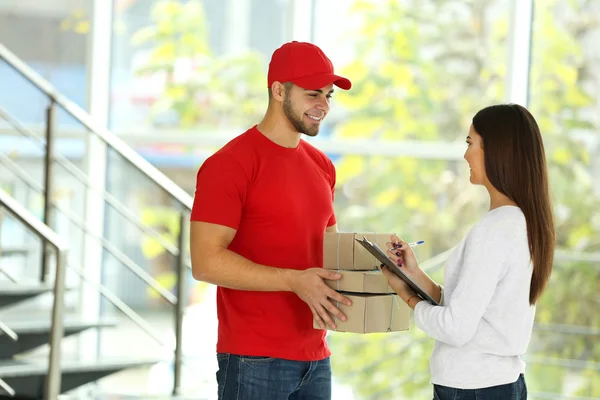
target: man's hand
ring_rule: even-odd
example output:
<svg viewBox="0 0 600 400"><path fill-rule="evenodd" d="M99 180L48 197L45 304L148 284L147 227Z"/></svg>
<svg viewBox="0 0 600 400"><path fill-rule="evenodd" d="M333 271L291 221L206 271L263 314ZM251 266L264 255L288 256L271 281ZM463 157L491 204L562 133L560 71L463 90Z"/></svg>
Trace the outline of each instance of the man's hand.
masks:
<svg viewBox="0 0 600 400"><path fill-rule="evenodd" d="M346 322L347 317L333 304L331 300L350 306L351 300L332 289L324 283L323 279L334 280L341 279L341 274L319 268L312 268L297 272L290 276L290 288L308 305L312 312L315 320L321 329L326 329L326 324L336 330L336 326L329 313L333 314L336 318Z"/></svg>

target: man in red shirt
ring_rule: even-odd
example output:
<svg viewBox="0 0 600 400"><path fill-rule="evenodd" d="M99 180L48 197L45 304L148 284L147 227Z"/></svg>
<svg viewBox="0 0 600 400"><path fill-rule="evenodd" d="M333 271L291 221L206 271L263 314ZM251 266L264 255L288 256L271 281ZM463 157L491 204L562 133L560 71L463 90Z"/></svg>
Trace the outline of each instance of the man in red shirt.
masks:
<svg viewBox="0 0 600 400"><path fill-rule="evenodd" d="M331 395L330 352L325 340L325 330L313 329L313 318L324 329L326 323L335 329L335 324L327 310L341 321L347 317L336 307L337 302L350 305L350 300L328 287L323 279L341 279L340 274L322 269L324 232L337 232L334 209L335 167L326 155L301 139L301 135L317 136L322 121L328 113L334 85L345 90L350 89L351 81L334 74L333 64L318 47L312 44L294 41L283 45L273 53L268 72L269 103L265 117L260 123L232 140L203 163L199 170L191 221L191 250L194 279L217 284L218 341L217 346L219 399L329 399Z"/></svg>

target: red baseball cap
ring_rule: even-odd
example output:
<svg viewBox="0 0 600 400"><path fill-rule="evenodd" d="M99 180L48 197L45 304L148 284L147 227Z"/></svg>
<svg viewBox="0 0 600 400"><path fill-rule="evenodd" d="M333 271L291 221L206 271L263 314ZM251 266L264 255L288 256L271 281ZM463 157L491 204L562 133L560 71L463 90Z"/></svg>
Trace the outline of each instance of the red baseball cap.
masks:
<svg viewBox="0 0 600 400"><path fill-rule="evenodd" d="M332 83L342 89L347 90L351 88L351 82L346 78L334 74L334 69L330 60L318 46L305 42L292 41L284 44L273 53L269 66L268 77L268 87L270 88L273 82L277 81L282 83L289 82L308 90L317 90Z"/></svg>

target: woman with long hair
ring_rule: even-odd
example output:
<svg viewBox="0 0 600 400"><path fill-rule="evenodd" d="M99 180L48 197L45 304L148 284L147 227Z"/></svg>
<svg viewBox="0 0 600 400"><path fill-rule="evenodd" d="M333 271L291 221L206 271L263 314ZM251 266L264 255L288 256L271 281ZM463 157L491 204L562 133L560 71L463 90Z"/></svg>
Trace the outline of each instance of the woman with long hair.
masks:
<svg viewBox="0 0 600 400"><path fill-rule="evenodd" d="M415 325L435 339L435 347L430 361L431 381L434 386L434 400L459 399L506 399L521 400L527 398L523 363L520 356L526 352L531 336L536 304L550 277L554 257L555 233L548 184L548 177L543 142L537 123L528 110L515 104L489 106L474 115L467 139L468 147L464 157L470 167L472 184L483 185L489 193L490 210L476 223L451 254L444 269L444 287L437 284L420 268L411 247L397 236L392 236L386 253L402 270L434 298L440 304L435 306L417 296L405 283L389 270L382 268L392 287L414 312Z"/></svg>

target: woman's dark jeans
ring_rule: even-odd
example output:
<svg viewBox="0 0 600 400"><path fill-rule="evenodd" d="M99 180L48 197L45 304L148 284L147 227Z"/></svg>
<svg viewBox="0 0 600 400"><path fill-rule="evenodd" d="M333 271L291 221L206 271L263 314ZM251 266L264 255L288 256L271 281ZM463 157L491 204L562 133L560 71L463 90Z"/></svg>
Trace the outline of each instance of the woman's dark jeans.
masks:
<svg viewBox="0 0 600 400"><path fill-rule="evenodd" d="M527 390L523 373L515 382L508 384L478 389L460 389L437 385L434 385L434 400L527 400Z"/></svg>

